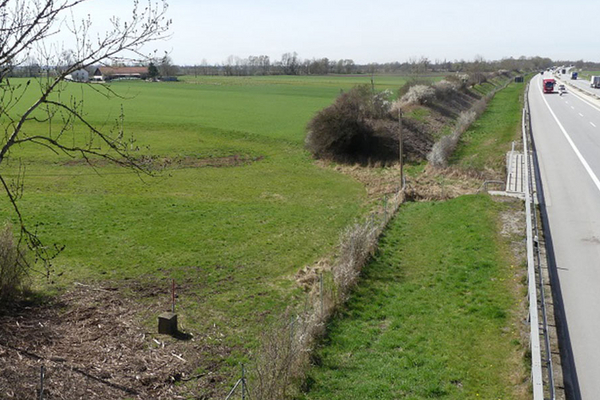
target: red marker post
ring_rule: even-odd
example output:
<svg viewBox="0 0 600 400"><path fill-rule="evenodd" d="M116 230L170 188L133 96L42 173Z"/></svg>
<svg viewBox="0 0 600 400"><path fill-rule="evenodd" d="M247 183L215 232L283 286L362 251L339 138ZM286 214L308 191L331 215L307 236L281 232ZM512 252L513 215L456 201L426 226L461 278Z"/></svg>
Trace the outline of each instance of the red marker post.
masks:
<svg viewBox="0 0 600 400"><path fill-rule="evenodd" d="M172 283L172 313L175 313L175 281L173 278Z"/></svg>

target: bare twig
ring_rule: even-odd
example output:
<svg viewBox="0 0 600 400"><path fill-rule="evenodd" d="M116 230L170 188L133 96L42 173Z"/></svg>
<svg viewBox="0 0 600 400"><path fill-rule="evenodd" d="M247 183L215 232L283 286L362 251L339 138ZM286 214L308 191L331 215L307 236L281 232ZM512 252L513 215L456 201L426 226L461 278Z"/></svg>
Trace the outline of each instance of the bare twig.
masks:
<svg viewBox="0 0 600 400"><path fill-rule="evenodd" d="M4 131L4 137L0 137L0 166L6 165L17 144L30 143L44 147L57 154L62 153L71 157L80 156L92 166L91 157L103 158L141 174L149 173L148 168L130 154L138 147L133 146L133 139L124 138L123 111L118 117L114 129L106 131L90 122L83 111L83 90L80 97L70 96L66 98L61 95L66 86L64 82L67 76L77 70L116 60L126 60L129 55L142 56L141 50L144 45L167 37L171 22L166 17L167 3L163 0L141 4L139 0L134 1L129 19L111 18L111 28L103 35L94 36L91 31L92 22L89 17L77 23L72 16L64 22L71 10L88 0L0 0L0 125ZM61 249L58 245L51 250L43 245L35 233L27 228L17 202L23 187L11 187L2 175L0 182L6 193L20 226L21 236L19 243L24 243L35 252L36 258L44 262L48 273L50 269L50 261ZM35 80L28 80L26 84L13 84L7 77L13 68L33 58L39 59L46 75ZM63 23L73 35L75 43L74 48L61 51L47 41L58 31ZM75 132L80 126L89 131L89 138L82 142L67 143L67 132ZM109 98L113 96L123 98L109 87L102 85L91 89ZM34 101L21 113L14 111L22 108L26 93L33 93L37 87L38 92ZM45 124L48 132L31 134L28 127L32 124Z"/></svg>

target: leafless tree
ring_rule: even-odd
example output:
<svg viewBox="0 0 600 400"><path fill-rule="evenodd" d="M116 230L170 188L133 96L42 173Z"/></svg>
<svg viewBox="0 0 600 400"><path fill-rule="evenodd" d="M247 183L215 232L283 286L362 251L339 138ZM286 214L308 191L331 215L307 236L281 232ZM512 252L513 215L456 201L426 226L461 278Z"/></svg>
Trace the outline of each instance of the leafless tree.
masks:
<svg viewBox="0 0 600 400"><path fill-rule="evenodd" d="M168 36L171 23L166 17L167 5L165 0L140 4L139 0L132 1L132 12L128 18L114 17L110 19L110 28L103 34L93 33L91 16L77 22L73 16L78 7L89 0L0 0L0 130L0 167L5 166L9 160L16 157L20 145L27 143L42 146L54 152L85 159L102 158L141 172L145 170L132 153L131 139L127 139L123 130L123 115L118 116L112 129L99 128L87 120L83 107L83 99L60 95L66 86L65 77L75 71L103 63L126 62L145 58L142 52L145 45ZM6 193L20 226L19 245L27 245L45 265L48 272L49 262L59 249L45 247L34 232L25 225L18 201L22 193L22 173L15 179L9 180L4 169L0 169L0 186ZM25 81L8 78L11 71L23 63L30 62L35 58L44 71L39 78ZM59 31L70 31L73 41L71 49L52 44L53 36ZM66 137L74 127L90 132L87 140L78 142ZM114 94L107 85L89 85L92 89L108 97ZM31 99L31 93L36 93L36 99L25 105L25 99ZM35 128L41 124L45 130Z"/></svg>
<svg viewBox="0 0 600 400"><path fill-rule="evenodd" d="M281 63L283 70L284 75L297 75L299 71L300 63L297 52L291 53L284 53L281 59Z"/></svg>
<svg viewBox="0 0 600 400"><path fill-rule="evenodd" d="M164 56L160 59L159 66L161 76L165 77L169 77L177 75L178 71L178 66L174 65L172 60L170 56L165 52Z"/></svg>
<svg viewBox="0 0 600 400"><path fill-rule="evenodd" d="M480 84L486 79L484 73L486 70L486 61L483 56L478 54L474 58L469 67L469 69L477 83Z"/></svg>

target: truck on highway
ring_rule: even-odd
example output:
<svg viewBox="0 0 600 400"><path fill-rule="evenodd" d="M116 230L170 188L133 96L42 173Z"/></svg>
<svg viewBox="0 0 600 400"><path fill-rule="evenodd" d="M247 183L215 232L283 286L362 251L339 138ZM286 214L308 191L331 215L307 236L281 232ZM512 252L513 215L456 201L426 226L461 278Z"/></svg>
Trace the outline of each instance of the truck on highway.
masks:
<svg viewBox="0 0 600 400"><path fill-rule="evenodd" d="M556 80L551 78L549 79L543 79L543 92L546 93L553 93L554 91L554 87L556 83Z"/></svg>
<svg viewBox="0 0 600 400"><path fill-rule="evenodd" d="M599 88L600 86L600 76L591 76L590 81L590 86L593 88Z"/></svg>
<svg viewBox="0 0 600 400"><path fill-rule="evenodd" d="M577 80L578 78L578 72L572 72L571 75L571 80Z"/></svg>

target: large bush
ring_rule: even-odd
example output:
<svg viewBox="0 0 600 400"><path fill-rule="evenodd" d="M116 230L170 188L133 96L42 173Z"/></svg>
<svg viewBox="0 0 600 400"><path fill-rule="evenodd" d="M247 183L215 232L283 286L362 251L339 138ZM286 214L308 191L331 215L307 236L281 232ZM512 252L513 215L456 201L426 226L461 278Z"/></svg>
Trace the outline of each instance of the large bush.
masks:
<svg viewBox="0 0 600 400"><path fill-rule="evenodd" d="M385 163L397 159L397 147L398 141L394 137L397 133L384 128L390 123L380 121L391 121L389 113L390 109L389 93L385 92L373 94L368 86L358 86L345 93L341 94L332 105L320 111L309 123L307 129L306 146L316 158L329 159L339 162L354 162L358 163L381 162Z"/></svg>

